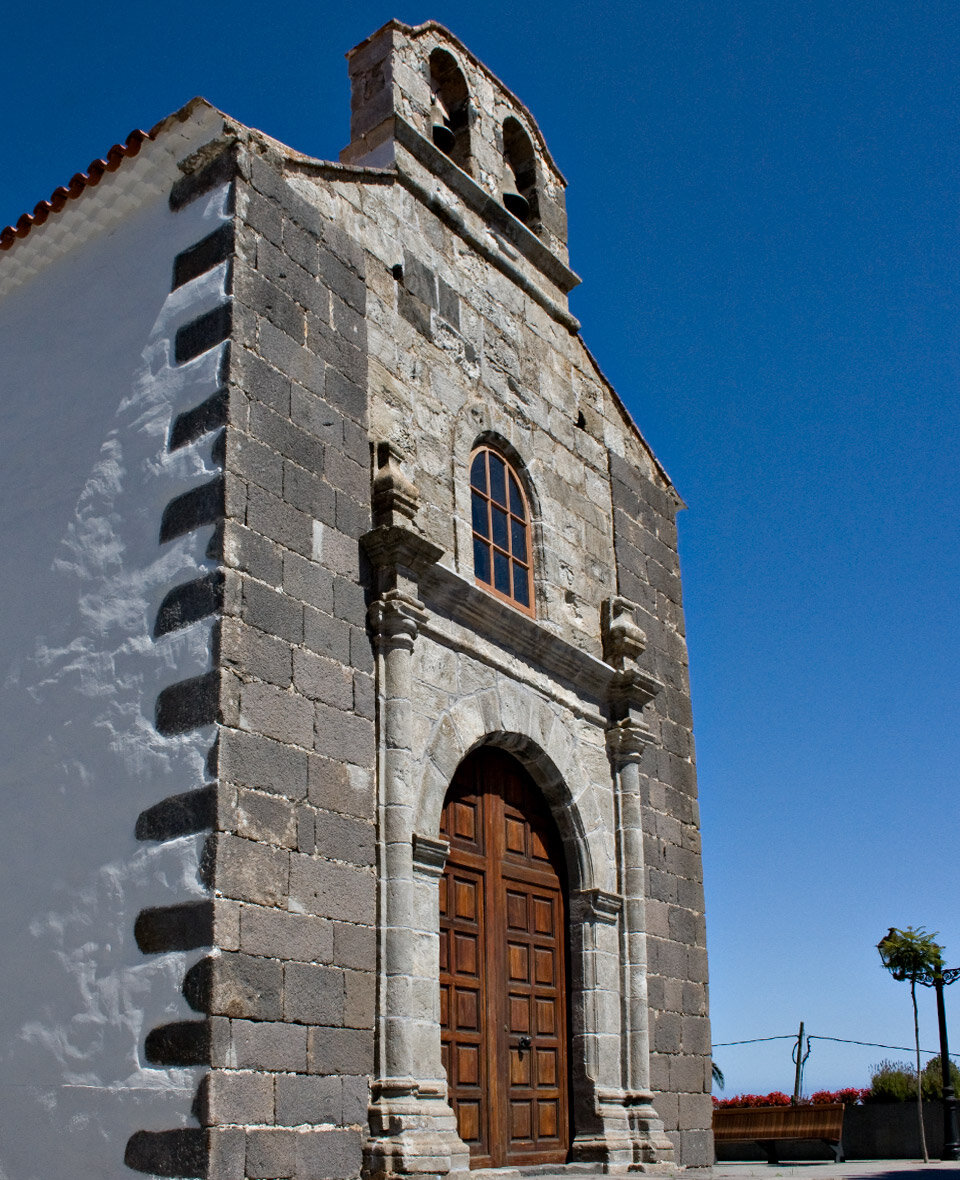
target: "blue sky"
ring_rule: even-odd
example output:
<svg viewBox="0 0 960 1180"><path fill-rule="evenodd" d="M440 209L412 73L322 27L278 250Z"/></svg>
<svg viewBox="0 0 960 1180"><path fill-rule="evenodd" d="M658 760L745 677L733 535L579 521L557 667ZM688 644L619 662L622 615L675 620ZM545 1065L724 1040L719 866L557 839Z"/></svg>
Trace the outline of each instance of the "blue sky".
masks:
<svg viewBox="0 0 960 1180"><path fill-rule="evenodd" d="M582 6L561 1L314 4L50 4L11 33L1 84L6 164L0 194L0 226L12 221L136 126L146 128L199 92L230 114L307 153L333 159L347 140L349 98L344 53L389 18L443 21L530 106L568 182L571 261L584 283L570 298L587 340L689 505L680 522L702 806L714 1041L791 1034L802 1018L811 1034L909 1046L912 1032L908 990L882 973L874 945L890 924L940 930L949 962L960 964L957 778L960 761L958 580L960 492L960 128L960 7L951 1L667 0ZM793 1070L787 1042L716 1050L729 1092L791 1087ZM870 1063L907 1054L814 1041L805 1088L867 1083ZM932 996L925 995L923 1045L936 1046ZM960 985L947 1010L960 1018Z"/></svg>

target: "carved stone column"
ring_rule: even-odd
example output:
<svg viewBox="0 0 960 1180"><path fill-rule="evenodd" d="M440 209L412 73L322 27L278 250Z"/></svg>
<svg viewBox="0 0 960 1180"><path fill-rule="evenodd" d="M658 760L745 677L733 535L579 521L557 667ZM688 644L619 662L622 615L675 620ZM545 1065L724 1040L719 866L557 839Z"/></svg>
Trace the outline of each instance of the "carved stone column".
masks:
<svg viewBox="0 0 960 1180"><path fill-rule="evenodd" d="M639 763L645 745L651 741L651 735L631 710L628 716L613 724L608 731L608 750L614 777L617 808L617 848L618 872L624 903L621 931L621 986L623 1021L622 1076L622 1098L639 1160L648 1163L673 1160L673 1147L653 1106L654 1097L650 1088L650 1051L645 902L645 877Z"/></svg>
<svg viewBox="0 0 960 1180"><path fill-rule="evenodd" d="M377 768L379 921L376 1068L369 1113L371 1135L364 1152L364 1174L374 1180L397 1176L444 1176L469 1169L469 1151L457 1134L441 1061L437 1011L438 949L436 927L424 913L424 875L435 878L438 862L442 872L442 848L415 849L415 793L411 716L414 649L425 612L416 592L423 571L442 556L442 550L423 536L414 522L420 495L400 470L398 452L388 444L381 444L374 490L375 527L361 539L374 570L376 595L368 611L376 654L378 764Z"/></svg>
<svg viewBox="0 0 960 1180"><path fill-rule="evenodd" d="M572 1159L579 1164L593 1164L605 1170L627 1170L634 1161L633 1142L620 1088L621 1017L620 1008L620 960L619 929L622 913L622 897L595 888L570 895L570 919L573 997L572 1059L575 1133L571 1151Z"/></svg>
<svg viewBox="0 0 960 1180"><path fill-rule="evenodd" d="M606 738L614 785L618 886L624 902L620 929L621 1055L620 1095L610 1094L607 1098L625 1112L633 1147L633 1167L667 1162L673 1160L673 1147L653 1106L654 1096L650 1088L650 1050L645 901L645 873L640 773L642 750L656 738L643 723L642 710L663 686L636 665L646 646L646 637L635 621L634 604L617 597L606 604L603 632L605 658L616 670L608 698L610 721Z"/></svg>

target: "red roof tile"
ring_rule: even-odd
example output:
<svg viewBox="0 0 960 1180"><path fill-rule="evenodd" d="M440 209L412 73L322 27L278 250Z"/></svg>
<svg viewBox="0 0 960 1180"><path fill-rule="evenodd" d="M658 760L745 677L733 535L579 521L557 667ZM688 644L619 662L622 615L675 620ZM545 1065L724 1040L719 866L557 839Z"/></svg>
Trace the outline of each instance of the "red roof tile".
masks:
<svg viewBox="0 0 960 1180"><path fill-rule="evenodd" d="M49 200L40 201L31 213L24 213L14 225L9 225L0 232L0 250L9 250L16 240L27 236L35 225L42 225L52 213L60 212L68 200L77 199L87 188L96 186L106 172L116 171L124 159L138 155L144 142L154 138L160 128L159 124L149 132L133 130L123 143L114 144L104 158L92 160L86 172L77 172L67 185L58 187L52 194Z"/></svg>

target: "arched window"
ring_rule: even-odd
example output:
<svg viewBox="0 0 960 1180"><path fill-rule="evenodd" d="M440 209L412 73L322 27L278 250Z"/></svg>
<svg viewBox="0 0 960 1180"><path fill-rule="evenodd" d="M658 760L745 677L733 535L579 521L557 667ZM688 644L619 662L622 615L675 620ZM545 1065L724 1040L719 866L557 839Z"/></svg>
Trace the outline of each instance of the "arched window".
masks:
<svg viewBox="0 0 960 1180"><path fill-rule="evenodd" d="M520 481L515 471L502 455L486 446L480 446L472 454L470 474L475 579L493 594L528 614L534 616L532 551L530 529L530 514Z"/></svg>

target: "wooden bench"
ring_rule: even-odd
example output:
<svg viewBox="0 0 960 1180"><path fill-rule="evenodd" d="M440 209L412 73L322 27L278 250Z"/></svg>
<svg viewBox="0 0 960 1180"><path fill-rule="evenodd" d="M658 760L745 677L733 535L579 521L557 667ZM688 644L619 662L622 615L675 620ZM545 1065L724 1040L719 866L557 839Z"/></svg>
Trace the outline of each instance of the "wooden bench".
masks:
<svg viewBox="0 0 960 1180"><path fill-rule="evenodd" d="M715 1108L713 1112L713 1130L715 1143L725 1143L751 1141L758 1143L771 1164L779 1164L777 1142L783 1140L822 1140L832 1149L836 1163L844 1162L842 1147L842 1125L844 1108L842 1104L805 1105L769 1107L731 1107Z"/></svg>

